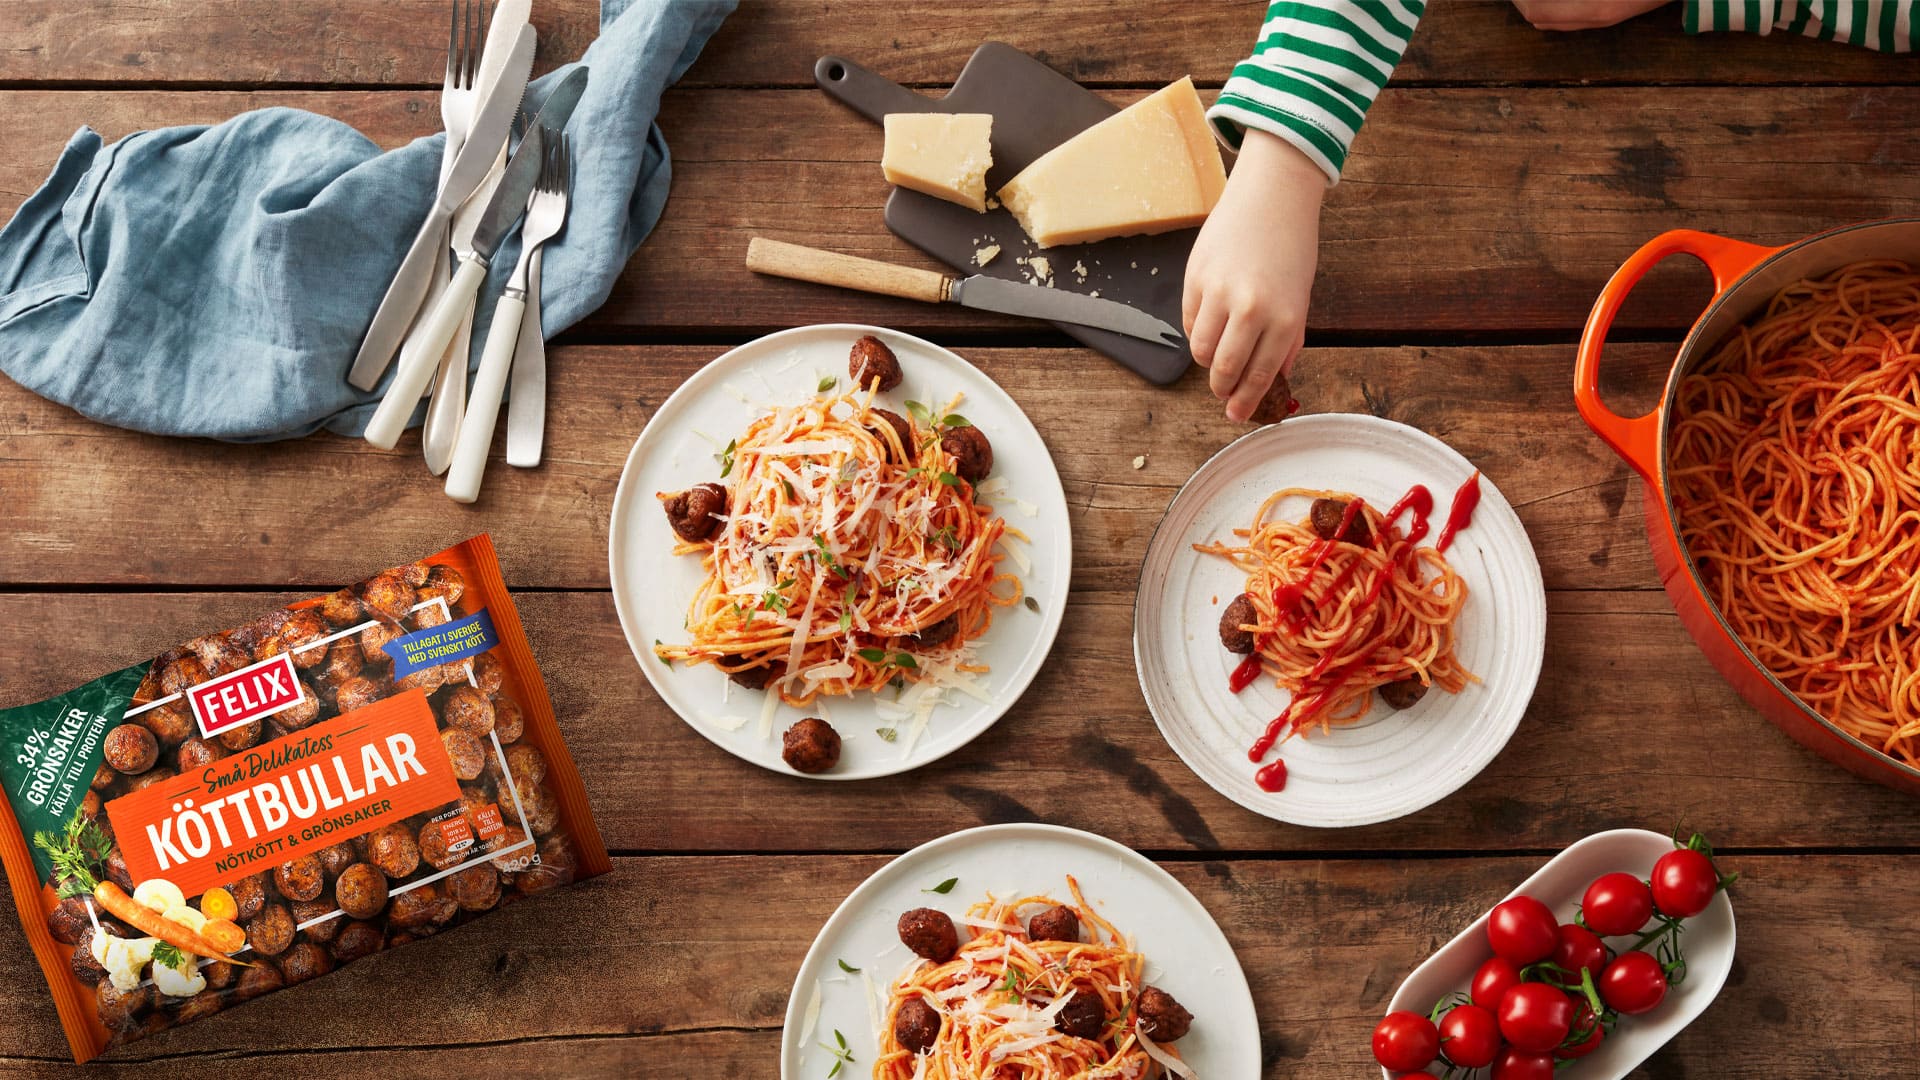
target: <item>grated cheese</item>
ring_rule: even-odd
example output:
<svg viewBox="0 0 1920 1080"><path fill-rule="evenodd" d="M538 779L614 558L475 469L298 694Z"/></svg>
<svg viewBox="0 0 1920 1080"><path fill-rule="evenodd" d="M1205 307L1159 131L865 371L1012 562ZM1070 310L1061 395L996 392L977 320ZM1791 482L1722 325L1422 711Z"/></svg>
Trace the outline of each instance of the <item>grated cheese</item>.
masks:
<svg viewBox="0 0 1920 1080"><path fill-rule="evenodd" d="M819 1018L823 992L820 980L815 979L808 1004L805 1010L802 1028L795 1047L803 1048L810 1040Z"/></svg>

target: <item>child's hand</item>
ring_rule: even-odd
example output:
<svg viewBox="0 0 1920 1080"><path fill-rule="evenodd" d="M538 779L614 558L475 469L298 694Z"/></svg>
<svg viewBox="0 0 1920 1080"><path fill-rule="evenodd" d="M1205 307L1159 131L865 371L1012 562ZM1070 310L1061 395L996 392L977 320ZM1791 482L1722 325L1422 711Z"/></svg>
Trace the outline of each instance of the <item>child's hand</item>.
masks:
<svg viewBox="0 0 1920 1080"><path fill-rule="evenodd" d="M1320 169L1284 140L1259 130L1249 130L1223 195L1202 228L1188 261L1183 298L1183 324L1196 362L1210 370L1209 385L1215 396L1227 402L1226 415L1237 422L1247 421L1278 374L1290 368L1302 344L1308 301L1316 264L1318 219L1327 181Z"/></svg>
<svg viewBox="0 0 1920 1080"><path fill-rule="evenodd" d="M1666 5L1671 0L1514 0L1514 4L1524 18L1536 29L1551 31L1575 31L1601 28L1611 26Z"/></svg>

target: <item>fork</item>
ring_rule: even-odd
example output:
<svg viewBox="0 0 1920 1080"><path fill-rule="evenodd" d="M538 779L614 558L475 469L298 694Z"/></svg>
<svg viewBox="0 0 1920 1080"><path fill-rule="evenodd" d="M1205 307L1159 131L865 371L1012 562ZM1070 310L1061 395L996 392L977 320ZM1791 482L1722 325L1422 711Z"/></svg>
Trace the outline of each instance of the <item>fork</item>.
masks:
<svg viewBox="0 0 1920 1080"><path fill-rule="evenodd" d="M466 412L460 424L445 487L448 497L469 504L477 499L526 305L530 259L560 229L566 218L571 167L569 143L565 136L543 128L546 145L540 177L521 228L521 250L508 284L496 306Z"/></svg>

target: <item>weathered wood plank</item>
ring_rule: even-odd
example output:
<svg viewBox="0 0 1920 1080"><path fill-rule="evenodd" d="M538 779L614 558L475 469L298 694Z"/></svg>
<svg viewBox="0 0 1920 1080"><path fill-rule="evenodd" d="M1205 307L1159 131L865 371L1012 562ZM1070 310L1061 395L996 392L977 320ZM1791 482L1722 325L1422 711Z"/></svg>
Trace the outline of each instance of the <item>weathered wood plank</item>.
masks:
<svg viewBox="0 0 1920 1080"><path fill-rule="evenodd" d="M1164 741L1141 700L1131 655L1132 594L1076 592L1053 655L1032 688L995 728L952 756L904 777L827 787L746 765L707 742L659 702L630 653L606 593L528 593L518 603L608 845L619 851L866 851L903 849L934 835L975 824L1038 820L1102 831L1138 848L1160 851L1444 851L1558 847L1596 830L1634 824L1687 824L1736 847L1920 845L1920 820L1911 797L1880 788L1824 763L1771 728L1716 676L1657 593L1552 593L1545 668L1528 714L1504 752L1459 794L1399 822L1348 830L1305 830L1267 821L1219 797L1190 772ZM238 622L281 599L275 594L54 594L0 594L0 653L12 657L0 686L0 708L49 696L193 636Z"/></svg>
<svg viewBox="0 0 1920 1080"><path fill-rule="evenodd" d="M1634 248L1661 230L1684 225L1774 244L1857 219L1920 213L1920 196L1902 178L1920 166L1920 144L1909 137L1920 113L1915 96L1881 88L1796 88L1794 110L1781 110L1777 96L1734 88L1390 90L1383 96L1325 213L1319 273L1309 319L1313 333L1436 334L1458 331L1576 331L1605 279ZM926 305L754 275L743 267L749 237L767 235L872 257L932 265L885 230L879 210L889 191L876 166L879 130L815 91L696 90L670 93L661 121L675 154L673 197L663 221L586 327L597 333L749 332L802 323L855 319L938 332L1035 332L1033 324L945 305ZM215 121L247 108L292 104L338 115L386 147L433 132L439 124L433 91L112 92L0 91L0 110L14 118L0 177L0 213L10 213L43 179L64 140L83 122L111 137L158 124ZM1622 329L1673 332L1690 323L1706 299L1701 276L1656 270L1622 320Z"/></svg>
<svg viewBox="0 0 1920 1080"><path fill-rule="evenodd" d="M761 1077L774 1073L780 1024L795 971L815 931L850 889L885 862L884 856L626 859L609 879L519 909L111 1055L112 1076L160 1064L184 1077L232 1076L235 1065L263 1061L251 1048L273 1047L273 1067L351 1076L446 1075L449 1068L502 1074L688 1076ZM1860 897L1910 898L1915 856L1731 856L1724 868L1743 874L1733 898L1739 919L1739 956L1730 982L1707 1013L1633 1075L1654 1078L1696 1075L1899 1076L1915 1051L1907 982L1857 973L1913 971L1920 949L1899 903L1863 903ZM1168 868L1206 906L1234 945L1255 997L1266 1077L1354 1076L1369 1068L1368 1034L1401 977L1539 864L1537 858L1488 857L1414 861L1222 861L1173 863ZM51 1074L64 1050L19 933L0 928L1 1066L25 1075ZM1861 1015L1895 1019L1898 1027L1868 1038L1834 1037L1859 1025Z"/></svg>
<svg viewBox="0 0 1920 1080"><path fill-rule="evenodd" d="M633 440L661 402L720 347L576 346L553 351L549 453L539 470L509 469L496 459L477 511L447 501L420 462L416 434L391 453L333 436L251 447L158 438L102 427L0 381L0 484L12 511L0 517L0 582L334 587L376 568L418 556L484 529L493 531L516 587L603 587L607 584L606 533L619 474ZM1551 589L1646 588L1655 583L1642 531L1637 484L1618 461L1574 419L1570 401L1569 348L1314 350L1299 360L1294 387L1308 411L1374 411L1436 433L1481 465L1517 506L1538 548ZM1130 597L1152 528L1175 491L1209 455L1246 429L1227 422L1196 371L1172 389L1155 389L1087 350L982 349L961 350L1009 390L1045 436L1066 486L1076 542L1075 587ZM1620 386L1656 386L1668 347L1635 344L1619 349Z"/></svg>
<svg viewBox="0 0 1920 1080"><path fill-rule="evenodd" d="M832 51L860 60L901 82L937 86L951 81L979 41L1004 41L1034 53L1082 82L1109 86L1153 84L1185 72L1216 86L1251 47L1261 17L1259 5L1233 0L1168 5L1150 0L1060 0L1020 4L937 5L908 15L890 0L746 0L685 79L689 85L810 86L812 58ZM0 82L21 83L386 86L438 86L445 50L446 0L304 0L300 4L226 0L173 0L160 6L119 0L15 0L0 11L0 29L10 44L0 55ZM1396 75L1402 84L1549 83L1733 83L1737 84L1912 83L1920 72L1898 58L1788 37L1738 34L1697 40L1682 34L1677 7L1607 30L1571 35L1543 34L1528 27L1508 3L1433 4ZM597 33L597 0L544 0L534 8L542 68L579 55Z"/></svg>

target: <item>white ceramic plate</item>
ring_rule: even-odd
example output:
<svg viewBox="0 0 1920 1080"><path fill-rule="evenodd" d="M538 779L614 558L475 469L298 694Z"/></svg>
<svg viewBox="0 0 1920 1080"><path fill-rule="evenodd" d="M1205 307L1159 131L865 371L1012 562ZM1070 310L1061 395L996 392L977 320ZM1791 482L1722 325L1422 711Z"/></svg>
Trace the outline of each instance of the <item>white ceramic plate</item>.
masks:
<svg viewBox="0 0 1920 1080"><path fill-rule="evenodd" d="M1071 542L1064 492L1046 445L1016 403L986 375L954 353L912 336L862 324L827 324L778 332L737 347L703 367L668 398L642 432L628 457L614 502L610 532L611 582L621 625L636 659L661 698L696 731L727 751L769 769L799 776L781 760L780 732L805 715L822 716L844 739L841 762L817 779L858 780L907 771L946 755L985 731L1016 701L1040 669L1061 623L1070 580ZM734 686L712 666L669 666L652 655L653 642L683 640L686 607L702 579L699 556L673 556L674 537L655 495L718 479L717 455L729 441L772 406L793 404L816 393L823 376L847 383L849 347L864 333L882 338L897 355L904 373L902 385L875 400L903 415L907 399L940 405L961 393L960 411L990 438L995 452L993 471L983 486L1004 483L1006 494L985 499L1032 543L1007 540L1032 562L1024 571L1010 557L1001 568L1018 575L1040 611L1022 605L996 610L992 628L975 644L979 658L992 669L977 679L991 692L991 704L950 691L910 747L905 724L891 743L876 733L895 724L877 717L873 695L821 699L807 712L780 705L763 730L763 693Z"/></svg>
<svg viewBox="0 0 1920 1080"><path fill-rule="evenodd" d="M889 983L915 958L896 938L898 916L913 908L932 907L957 917L988 893L1005 898L1043 893L1069 898L1065 876L1074 875L1087 901L1124 934L1132 934L1147 961L1146 980L1171 994L1196 1017L1190 1032L1175 1045L1202 1080L1254 1080L1260 1073L1258 1029L1251 992L1231 947L1205 908L1169 874L1127 847L1087 832L1042 824L1010 824L969 829L929 842L889 863L852 892L821 929L798 972L786 1012L781 1049L782 1080L817 1080L831 1069L834 1056L819 1046L841 1032L856 1059L840 1076L868 1077L876 1054ZM809 1038L804 1028L816 985L820 990L820 1009ZM950 878L958 879L951 892L941 896L924 891ZM841 971L841 961L863 970L854 976Z"/></svg>
<svg viewBox="0 0 1920 1080"><path fill-rule="evenodd" d="M1431 541L1445 521L1453 494L1474 470L1470 462L1442 442L1416 429L1367 415L1329 414L1290 419L1243 436L1209 460L1177 494L1149 546L1135 603L1134 650L1144 696L1163 735L1188 766L1217 791L1250 810L1280 821L1318 827L1354 826L1399 818L1443 798L1475 776L1505 745L1524 712L1541 670L1545 636L1545 593L1537 560L1517 515L1489 478L1482 476L1480 505L1446 555L1470 591L1458 625L1458 658L1482 680L1456 695L1430 691L1415 707L1397 712L1376 701L1371 714L1354 724L1284 740L1273 750L1287 762L1285 790L1272 794L1258 787L1246 751L1290 697L1264 677L1236 696L1227 689L1229 674L1241 659L1221 647L1216 626L1225 605L1244 589L1245 576L1224 558L1194 552L1192 544L1232 538L1274 490L1297 487L1353 492L1384 509L1418 482L1435 495ZM1303 517L1309 504L1304 498L1281 513Z"/></svg>
<svg viewBox="0 0 1920 1080"><path fill-rule="evenodd" d="M1568 1080L1619 1080L1706 1010L1729 976L1735 951L1735 921L1726 891L1720 891L1702 914L1686 921L1682 939L1688 975L1653 1011L1624 1018L1594 1052L1569 1069ZM1674 848L1670 837L1645 830L1622 829L1597 833L1569 846L1503 899L1526 894L1546 904L1562 923L1571 921L1588 884L1603 874L1620 870L1645 879L1660 856ZM1484 914L1412 972L1395 993L1387 1011L1408 1009L1425 1015L1447 993L1467 990L1478 967L1493 955L1486 936L1488 916ZM1617 950L1632 943L1630 937L1606 939ZM1393 1075L1382 1069L1384 1079Z"/></svg>

